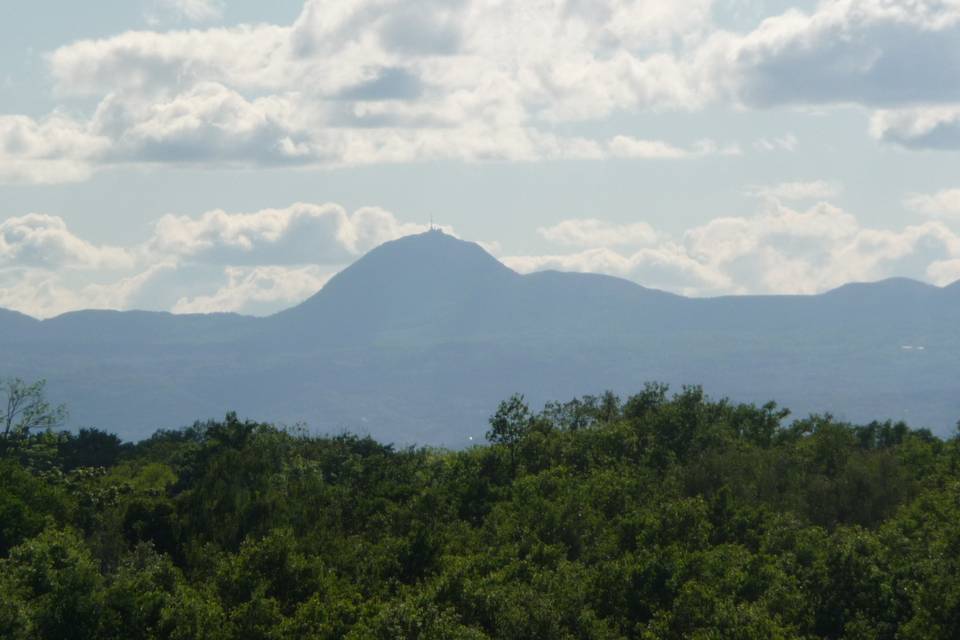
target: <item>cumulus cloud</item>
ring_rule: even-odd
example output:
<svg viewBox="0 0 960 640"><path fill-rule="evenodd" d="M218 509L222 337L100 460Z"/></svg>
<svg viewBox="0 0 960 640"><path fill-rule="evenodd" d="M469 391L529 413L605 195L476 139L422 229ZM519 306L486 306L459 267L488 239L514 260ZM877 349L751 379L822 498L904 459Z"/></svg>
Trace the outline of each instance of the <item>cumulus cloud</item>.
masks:
<svg viewBox="0 0 960 640"><path fill-rule="evenodd" d="M736 156L741 154L740 148L734 144L722 147L712 140L703 140L696 143L690 148L682 148L662 141L641 139L623 135L618 135L611 139L608 146L612 156L624 158L657 159L683 159L696 158L714 155Z"/></svg>
<svg viewBox="0 0 960 640"><path fill-rule="evenodd" d="M711 0L665 3L653 0L625 3L612 0L542 0L534 7L474 0L407 2L400 0L308 0L294 25L282 27L249 27L163 34L130 34L69 45L54 52L51 65L60 88L67 91L168 82L172 78L225 82L233 86L262 89L292 86L301 79L323 80L320 90L329 96L407 62L403 75L447 94L469 88L499 92L506 108L521 106L532 113L561 119L603 116L615 109L657 107L695 108L730 92L748 104L887 104L960 98L952 73L959 56L960 7L950 0L919 0L908 5L890 0L827 0L808 13L793 9L766 19L745 34L723 31L713 22ZM211 3L199 0L166 0L200 16Z"/></svg>
<svg viewBox="0 0 960 640"><path fill-rule="evenodd" d="M166 215L156 223L153 236L147 245L152 254L169 255L209 264L341 264L383 242L408 234L426 230L426 226L400 223L392 213L374 207L361 208L351 214L339 205L299 203L283 209L266 209L251 213L229 213L222 210L209 211L198 217Z"/></svg>
<svg viewBox="0 0 960 640"><path fill-rule="evenodd" d="M368 104L371 93L387 90L379 86L363 85L348 94L357 102L347 115L339 104L333 106L331 117L341 122L331 127L321 114L311 113L308 98L298 93L263 97L252 101L218 83L204 82L170 99L149 102L109 95L99 106L91 130L114 141L102 160L113 162L171 162L221 166L233 164L346 166L439 160L478 161L532 161L546 159L597 159L606 157L677 160L719 155L740 155L737 145L721 145L712 140L701 140L689 147L680 147L661 140L649 140L620 135L605 141L550 133L537 128L505 124L492 130L466 113L443 116L443 127L429 121L433 116L419 116L422 106L399 107L391 101Z"/></svg>
<svg viewBox="0 0 960 640"><path fill-rule="evenodd" d="M184 93L167 100L129 100L111 94L101 103L91 125L97 133L112 140L112 146L102 159L114 162L132 161L230 164L234 162L266 165L303 162L303 141L300 131L307 126L296 127L292 96L272 96L250 100L218 83L200 83Z"/></svg>
<svg viewBox="0 0 960 640"><path fill-rule="evenodd" d="M60 155L14 153L0 159L0 178L51 182L83 179L92 169L115 162L199 163L208 166L300 164L337 167L363 164L444 160L476 162L620 157L674 160L740 152L739 146L706 140L691 147L622 135L600 140L563 136L558 125L573 121L594 121L625 112L699 109L720 103L754 107L860 104L878 110L871 129L876 137L910 147L956 148L960 142L957 109L960 86L953 80L960 61L960 6L951 0L920 0L906 4L889 0L825 0L808 12L792 9L738 33L716 25L712 0L664 3L659 0L540 0L534 5L473 0L406 2L400 0L307 0L294 24L135 32L63 45L47 56L54 86L60 96L95 98L102 103L90 122L73 127L109 147L55 164ZM220 3L204 0L157 0L175 7L190 20L214 17ZM753 149L795 151L795 134L756 140Z"/></svg>
<svg viewBox="0 0 960 640"><path fill-rule="evenodd" d="M168 32L132 31L104 39L78 41L55 50L46 56L56 91L62 96L100 97L118 93L128 95L171 96L204 82L218 82L237 89L265 92L295 85L299 66L291 63L289 28L270 25L258 25Z"/></svg>
<svg viewBox="0 0 960 640"><path fill-rule="evenodd" d="M0 268L13 266L21 267L105 269L127 268L133 265L134 259L130 252L121 248L94 245L78 237L68 230L66 223L60 217L34 213L19 217L10 217L0 223Z"/></svg>
<svg viewBox="0 0 960 640"><path fill-rule="evenodd" d="M714 95L755 109L790 105L815 106L858 105L876 109L869 128L875 138L910 148L960 149L960 86L955 80L960 63L960 4L952 0L918 0L910 3L891 0L823 0L811 12L794 9L766 18L754 29L745 33L716 32L697 48L696 58L704 69L712 69ZM760 150L793 149L795 140L760 140L754 146Z"/></svg>
<svg viewBox="0 0 960 640"><path fill-rule="evenodd" d="M24 116L0 116L0 183L46 184L64 182L75 182L87 179L93 171L92 161L110 145L108 140L90 131L89 127L63 115L55 114L40 121Z"/></svg>
<svg viewBox="0 0 960 640"><path fill-rule="evenodd" d="M960 5L950 0L922 0L906 3L889 0L826 0L809 13L794 9L767 19L746 35L718 34L705 48L704 53L723 71L734 94L745 104L763 107L785 104L855 104L882 106L928 102L947 102L960 99L960 86L953 80L960 57Z"/></svg>
<svg viewBox="0 0 960 640"><path fill-rule="evenodd" d="M960 258L936 261L930 264L926 271L928 277L935 285L944 286L960 281Z"/></svg>
<svg viewBox="0 0 960 640"><path fill-rule="evenodd" d="M171 309L175 313L203 313L222 312L267 313L296 304L320 290L332 274L314 265L293 268L269 266L247 268L239 267L228 267L224 270L229 282L211 294L189 298L181 297Z"/></svg>
<svg viewBox="0 0 960 640"><path fill-rule="evenodd" d="M594 248L571 254L559 254L536 256L509 256L504 258L504 263L522 273L550 270L605 274L633 280L648 287L693 295L726 290L731 287L732 282L721 273L691 257L680 244L669 242L657 247L644 248L631 252L622 252L607 248Z"/></svg>
<svg viewBox="0 0 960 640"><path fill-rule="evenodd" d="M534 12L527 6L467 0L411 4L400 0L365 0L329 2L308 0L299 18L290 26L263 26L164 33L128 33L109 38L77 42L57 49L49 58L58 89L65 94L97 95L121 88L149 92L177 90L196 82L219 82L240 90L266 91L310 86L320 97L371 99L397 96L396 92L356 89L399 77L404 88L398 97L422 96L429 109L439 113L482 104L490 117L515 120L520 110L564 118L601 116L612 109L665 100L679 104L701 101L696 92L675 77L681 65L663 52L672 50L677 39L697 33L709 20L710 0L697 0L668 4L647 0L626 4L610 0L540 2Z"/></svg>
<svg viewBox="0 0 960 640"><path fill-rule="evenodd" d="M597 245L575 253L507 257L504 262L522 272L549 269L603 273L631 279L647 286L693 295L761 293L818 293L851 281L871 281L900 274L944 284L952 278L960 255L960 236L940 222L932 221L898 230L876 229L862 226L853 215L825 201L805 209L794 209L775 200L766 202L760 213L752 216L722 217L690 229L677 239L661 233L650 246L631 247L624 244ZM566 221L561 229L593 228L593 221ZM557 232L548 238L559 244L573 245L567 239L574 234Z"/></svg>
<svg viewBox="0 0 960 640"><path fill-rule="evenodd" d="M618 110L654 108L696 108L710 97L706 78L688 79L696 70L676 56L687 40L701 40L710 23L710 0L664 3L648 0L625 4L615 0L544 0L535 8L474 0L407 2L396 0L307 0L298 19L290 26L262 25L160 32L130 32L103 39L78 41L53 51L47 58L56 90L62 97L93 97L101 102L88 127L110 141L97 166L120 162L194 163L209 166L304 164L335 167L367 164L443 160L475 162L618 157L675 159L736 152L735 148L706 140L691 147L619 136L607 141L565 136L553 130L558 122L604 117ZM197 20L209 15L210 2L167 0Z"/></svg>
<svg viewBox="0 0 960 640"><path fill-rule="evenodd" d="M720 104L764 108L786 105L863 105L876 111L870 128L875 138L910 148L960 149L960 85L954 81L960 62L960 7L952 0L824 0L808 11L791 9L738 32L719 27L714 1L537 0L534 4L483 0L307 0L291 25L253 25L133 32L69 43L46 56L54 90L61 99L100 103L86 118L55 113L45 120L0 115L0 182L52 183L85 180L96 170L120 163L190 164L207 167L342 166L429 161L467 162L623 158L675 160L741 153L739 145L707 139L691 146L621 134L604 139L567 135L566 122L594 122L624 113L699 110ZM219 0L151 0L193 23L217 18L224 5ZM749 142L755 151L795 151L799 142L793 133Z"/></svg>
<svg viewBox="0 0 960 640"><path fill-rule="evenodd" d="M157 222L149 239L132 247L100 246L74 235L61 218L39 214L10 218L0 225L0 305L42 317L82 308L126 309L140 306L184 312L233 311L264 314L283 309L313 294L334 273L381 242L425 230L425 226L405 223L388 211L371 207L349 212L336 204L300 204L248 213L212 211L196 216L166 216ZM562 249L542 255L506 256L503 262L522 272L550 269L611 274L649 286L691 295L746 293L816 293L847 282L875 280L900 274L943 284L957 280L960 267L960 235L936 219L894 230L865 227L850 213L824 201L807 208L794 208L772 198L755 215L721 217L672 237L643 222L616 224L592 218L567 220L538 230L541 237Z"/></svg>
<svg viewBox="0 0 960 640"><path fill-rule="evenodd" d="M149 239L129 247L100 246L75 235L61 217L39 214L8 218L0 224L0 305L40 317L86 308L126 309L135 307L182 312L234 311L257 314L275 312L314 294L330 276L378 244L427 229L427 225L404 223L389 211L371 206L349 212L339 205L299 203L280 209L266 209L248 213L213 210L197 216L167 215L156 221Z"/></svg>
<svg viewBox="0 0 960 640"><path fill-rule="evenodd" d="M909 195L904 202L905 206L922 214L935 217L951 218L960 219L960 189L946 189L932 194L923 194L917 193Z"/></svg>
<svg viewBox="0 0 960 640"><path fill-rule="evenodd" d="M85 309L99 309L122 310L131 308L142 291L161 275L175 269L175 265L168 263L160 263L148 267L138 273L103 282L92 282L85 278L76 278L70 269L51 270L47 269L18 267L0 269L0 307L11 309L39 318L50 318L67 312Z"/></svg>
<svg viewBox="0 0 960 640"><path fill-rule="evenodd" d="M693 110L725 100L759 108L787 104L860 104L897 109L876 114L874 135L910 146L956 146L957 117L936 104L960 100L952 74L960 61L960 10L954 2L919 1L910 10L887 0L828 0L809 13L793 10L765 19L753 30L738 34L717 28L710 0L619 2L615 0L544 0L531 7L474 0L407 2L399 0L308 0L293 25L261 25L160 32L130 32L103 39L79 41L56 49L48 58L55 86L60 95L96 97L102 102L87 128L109 144L99 163L126 161L260 166L289 163L328 166L431 160L479 161L617 157L675 159L739 153L739 147L706 140L688 149L669 142L620 135L606 141L564 137L555 131L557 123L604 118L616 112L671 109ZM30 174L35 181L82 179L91 171L89 163L44 164L17 153L18 162L0 159L0 174ZM219 3L203 0L162 0L193 21L215 17ZM758 150L795 150L795 135L755 141ZM920 102L935 105L917 113L898 110Z"/></svg>
<svg viewBox="0 0 960 640"><path fill-rule="evenodd" d="M872 118L870 130L873 137L881 141L912 149L952 150L960 149L960 105L942 105L893 110L883 110L876 112Z"/></svg>

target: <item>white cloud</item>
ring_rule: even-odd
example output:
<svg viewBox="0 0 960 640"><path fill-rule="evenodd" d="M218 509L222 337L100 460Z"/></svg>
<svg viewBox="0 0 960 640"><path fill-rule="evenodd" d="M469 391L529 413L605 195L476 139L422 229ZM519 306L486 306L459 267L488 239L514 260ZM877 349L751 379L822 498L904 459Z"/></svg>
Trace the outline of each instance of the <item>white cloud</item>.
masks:
<svg viewBox="0 0 960 640"><path fill-rule="evenodd" d="M501 161L516 162L563 159L598 159L610 157L656 160L694 159L714 155L740 155L737 145L722 146L711 140L702 140L685 149L663 141L639 139L620 135L606 141L558 135L533 127L506 125L492 128L466 114L458 126L423 126L405 124L400 109L382 113L377 105L357 107L351 110L352 126L329 126L320 113L311 112L310 99L297 93L271 95L251 100L219 83L204 82L170 98L145 99L110 93L100 104L87 128L87 140L97 144L87 153L81 144L65 150L62 156L41 159L60 171L36 172L35 181L64 181L87 178L94 169L122 163L157 163L211 167L263 167L300 165L339 167L446 160L469 162ZM12 144L9 173L33 159L18 157ZM362 120L376 120L384 115L395 122L389 126L365 126ZM0 155L0 178L5 163Z"/></svg>
<svg viewBox="0 0 960 640"><path fill-rule="evenodd" d="M0 307L11 309L39 318L47 318L82 309L103 309L120 310L129 309L146 286L162 274L175 269L175 265L168 263L159 263L146 268L141 272L106 282L91 282L79 279L69 269L51 270L39 268L0 268Z"/></svg>
<svg viewBox="0 0 960 640"><path fill-rule="evenodd" d="M153 236L148 244L149 250L153 255L169 255L209 264L255 265L272 264L343 264L380 243L408 234L426 230L426 226L400 223L392 213L378 208L361 208L351 214L339 205L298 203L283 209L266 209L251 213L230 213L220 210L209 211L198 217L166 215L156 223Z"/></svg>
<svg viewBox="0 0 960 640"><path fill-rule="evenodd" d="M908 208L928 216L960 219L960 189L947 189L931 194L913 193L905 199L904 204Z"/></svg>
<svg viewBox="0 0 960 640"><path fill-rule="evenodd" d="M618 110L671 107L687 108L703 104L709 94L702 82L684 79L692 71L673 54L687 40L701 40L710 21L710 0L666 3L644 0L626 5L616 0L540 0L535 7L473 0L412 4L398 0L308 0L299 18L290 26L263 25L166 32L130 32L109 38L76 42L57 49L48 58L56 89L63 95L95 97L102 101L90 126L111 142L102 162L152 162L258 166L289 163L335 166L438 160L501 161L607 157L690 158L739 152L707 140L689 148L621 136L607 141L557 135L553 129L557 122L602 117Z"/></svg>
<svg viewBox="0 0 960 640"><path fill-rule="evenodd" d="M945 286L960 281L960 258L937 261L929 265L926 272L930 281L939 286Z"/></svg>
<svg viewBox="0 0 960 640"><path fill-rule="evenodd" d="M685 232L679 240L660 234L654 244L630 251L616 250L614 242L567 255L511 256L504 259L508 265L523 272L551 269L604 273L634 280L643 285L693 295L764 293L818 293L848 282L877 280L898 274L943 283L951 277L960 254L960 236L939 222L929 222L895 231L863 227L852 214L825 202L801 211L774 201L767 201L764 210L753 216L718 218ZM577 229L575 222L567 221L567 228Z"/></svg>
<svg viewBox="0 0 960 640"><path fill-rule="evenodd" d="M52 272L38 269L15 268L17 269L0 269L0 307L17 311L40 318L55 316L68 311L93 307L86 304L79 292L65 285L61 277Z"/></svg>
<svg viewBox="0 0 960 640"><path fill-rule="evenodd" d="M606 139L567 136L559 125L573 121L597 121L617 114L646 111L697 110L722 103L752 107L860 104L876 110L871 129L875 137L911 148L960 148L960 85L953 80L960 63L960 6L953 0L825 0L808 12L793 9L767 18L742 34L717 27L714 1L535 0L532 4L479 0L405 2L401 0L307 0L293 24L134 32L66 44L46 56L56 93L65 98L93 98L101 104L87 121L56 114L43 121L0 116L0 181L46 183L84 180L99 168L122 162L202 165L206 167L256 167L294 164L327 167L426 161L466 162L622 158L671 160L741 154L739 145L705 140L688 147L666 140L639 139L625 134ZM153 0L191 21L215 20L224 5L218 0ZM795 134L754 140L752 148L762 152L797 150ZM32 145L4 142L5 127L33 131Z"/></svg>
<svg viewBox="0 0 960 640"><path fill-rule="evenodd" d="M960 9L952 2L917 0L909 10L890 0L826 0L810 14L794 10L769 18L745 35L719 30L712 21L710 0L618 2L614 0L538 0L535 6L470 0L413 4L395 0L308 0L292 26L263 25L166 32L130 32L106 39L81 41L57 49L48 57L56 88L65 95L97 96L103 100L94 122L98 132L110 136L110 160L185 163L265 165L290 162L333 166L443 159L464 161L618 157L672 159L741 153L736 145L720 146L709 139L690 148L622 135L606 141L561 137L553 131L558 122L603 118L618 111L696 109L723 99L759 107L783 104L860 104L886 106L960 99L944 56L960 58ZM922 147L956 125L955 117L926 111L924 118L883 111L875 116L875 135ZM169 0L196 20L213 15L212 2ZM758 150L795 150L795 135L755 141ZM916 66L925 73L900 72Z"/></svg>
<svg viewBox="0 0 960 640"><path fill-rule="evenodd" d="M99 134L112 140L112 147L103 159L110 161L205 163L279 164L304 162L300 132L307 128L307 122L297 126L293 103L297 96L270 96L249 101L239 94L220 84L207 82L198 84L187 91L168 100L132 100L110 95L100 105L93 119L93 128Z"/></svg>
<svg viewBox="0 0 960 640"><path fill-rule="evenodd" d="M100 104L92 124L94 131L113 140L113 146L103 159L114 162L177 162L219 166L234 164L258 166L304 164L327 166L346 166L438 160L479 161L532 161L544 159L597 159L607 157L674 160L700 158L713 155L740 155L737 145L722 146L711 140L702 140L685 149L663 141L641 139L620 135L606 141L556 135L537 128L505 124L492 129L466 112L428 115L421 126L417 108L385 103L354 105L345 126L329 126L322 114L310 112L309 99L298 93L267 96L251 101L221 84L206 81L166 101L134 101L111 94ZM435 126L429 119L437 117L456 125ZM382 126L366 126L383 118Z"/></svg>
<svg viewBox="0 0 960 640"><path fill-rule="evenodd" d="M270 91L295 86L300 66L292 61L288 28L270 25L258 25L168 32L130 31L107 39L78 41L55 50L46 57L57 92L64 96L83 96L102 97L111 94L154 96L172 96L202 82L218 82L240 90Z"/></svg>
<svg viewBox="0 0 960 640"><path fill-rule="evenodd" d="M339 205L298 203L282 209L266 209L249 213L210 211L197 216L166 215L155 223L150 239L127 248L97 245L74 235L60 217L38 214L8 218L0 224L0 305L40 317L86 308L121 309L144 307L182 312L233 311L261 314L280 310L316 292L330 275L381 243L428 229L426 225L400 222L390 211L368 206L349 213Z"/></svg>
<svg viewBox="0 0 960 640"><path fill-rule="evenodd" d="M623 135L617 135L609 142L608 147L612 156L624 158L653 159L681 159L698 158L713 155L735 156L741 154L739 147L735 145L721 147L715 142L711 140L703 140L698 142L690 148L681 148L662 141L640 139Z"/></svg>
<svg viewBox="0 0 960 640"><path fill-rule="evenodd" d="M771 185L752 186L747 189L747 194L758 198L789 201L798 200L822 200L835 197L840 194L841 188L837 184L822 180L802 182L787 182Z"/></svg>
<svg viewBox="0 0 960 640"><path fill-rule="evenodd" d="M424 90L423 101L430 111L441 115L452 108L483 105L487 117L517 123L516 116L537 115L561 119L595 117L616 109L667 101L683 104L702 100L678 75L682 65L667 54L681 38L696 36L709 22L709 0L691 0L669 4L646 0L626 6L614 0L541 0L535 6L470 0L450 3L433 0L416 5L398 0L307 1L299 18L290 27L263 26L162 33L127 33L106 39L81 41L59 48L49 58L58 89L67 94L101 95L120 89L149 92L179 90L194 82L215 81L239 90L265 91L309 87L320 97L339 98L376 79L383 70L402 69L406 77ZM385 85L382 99L391 97Z"/></svg>
<svg viewBox="0 0 960 640"><path fill-rule="evenodd" d="M82 181L88 178L93 170L91 163L109 144L108 140L90 132L87 127L64 115L55 114L41 121L24 116L0 116L0 184L5 183L45 184Z"/></svg>
<svg viewBox="0 0 960 640"><path fill-rule="evenodd" d="M384 209L368 207L348 212L338 205L300 204L242 214L214 210L195 217L168 215L157 222L151 238L127 248L96 245L73 234L61 218L34 213L0 223L0 305L42 317L82 308L125 309L140 306L184 312L236 311L263 314L283 309L314 293L329 276L381 242L425 230L425 225L406 224ZM936 219L897 230L866 228L850 213L823 201L806 209L793 209L777 200L764 200L759 214L723 217L690 229L676 238L657 231L645 223L615 224L595 219L566 220L538 231L546 240L575 249L572 253L505 257L507 265L524 272L551 269L604 273L631 279L648 286L691 295L742 293L815 293L852 281L870 281L894 275L917 276L941 285L956 280L960 266L960 235Z"/></svg>
<svg viewBox="0 0 960 640"><path fill-rule="evenodd" d="M874 137L910 148L960 148L960 85L955 81L960 59L960 4L953 0L823 0L809 13L795 9L764 19L755 29L741 35L717 30L699 48L696 57L715 80L715 95L756 109L789 105L812 106L859 105L877 109L869 128ZM796 141L760 140L754 145L758 150L793 149Z"/></svg>
<svg viewBox="0 0 960 640"><path fill-rule="evenodd" d="M94 245L81 239L69 231L63 219L55 216L34 213L19 217L9 217L0 224L0 267L39 267L56 269L63 268L107 269L130 268L135 260L130 252L121 248Z"/></svg>
<svg viewBox="0 0 960 640"><path fill-rule="evenodd" d="M913 149L938 149L943 150L960 149L960 106L953 104L948 105L930 106L893 110L883 110L876 112L872 118L870 130L875 139Z"/></svg>
<svg viewBox="0 0 960 640"><path fill-rule="evenodd" d="M687 148L665 141L616 136L609 140L569 138L557 132L559 123L601 119L622 112L700 109L723 102L749 106L858 104L883 109L874 116L873 135L908 147L960 147L959 86L953 79L960 60L960 6L952 0L823 0L811 13L793 9L765 19L753 29L739 34L717 27L712 0L622 2L618 0L538 0L532 4L475 0L407 2L400 0L307 0L294 24L129 33L64 45L47 56L55 87L61 95L96 97L102 104L88 127L108 141L109 150L97 162L199 163L208 166L266 166L289 163L339 167L367 164L443 160L467 161L621 157L667 159L740 154L739 146L706 141ZM30 174L33 181L80 180L91 172L89 164L73 162L67 166L28 162L19 155L0 163L0 174ZM212 18L220 3L207 0L164 0L192 20ZM798 138L791 133L753 142L759 151L795 151Z"/></svg>
<svg viewBox="0 0 960 640"><path fill-rule="evenodd" d="M117 280L104 283L92 283L82 286L79 290L79 294L75 294L76 302L69 306L74 309L81 308L114 309L119 310L130 309L135 300L142 294L146 287L162 276L169 274L177 269L177 263L170 261L162 261L142 268L143 270Z"/></svg>
<svg viewBox="0 0 960 640"><path fill-rule="evenodd" d="M797 148L799 144L799 139L792 133L788 133L783 136L770 138L760 138L754 142L754 148L759 151L764 152L783 151L790 152L794 152Z"/></svg>
<svg viewBox="0 0 960 640"><path fill-rule="evenodd" d="M296 304L320 290L332 274L314 265L293 268L274 266L265 266L248 268L228 267L224 270L229 282L209 295L179 299L172 309L173 313L209 313L216 312L267 313Z"/></svg>
<svg viewBox="0 0 960 640"><path fill-rule="evenodd" d="M717 34L703 50L720 69L736 96L746 104L761 107L782 104L859 104L877 106L915 103L919 101L944 102L960 98L960 88L954 80L957 59L960 55L960 6L952 0L918 0L910 2L891 0L824 0L810 14L794 9L766 19L755 30L745 35Z"/></svg>
<svg viewBox="0 0 960 640"><path fill-rule="evenodd" d="M660 246L645 248L629 253L623 253L607 248L592 248L577 253L536 256L508 256L503 259L504 263L522 273L546 270L553 270L605 274L633 280L648 287L692 295L726 290L732 286L730 280L717 270L692 258L679 244L667 242Z"/></svg>

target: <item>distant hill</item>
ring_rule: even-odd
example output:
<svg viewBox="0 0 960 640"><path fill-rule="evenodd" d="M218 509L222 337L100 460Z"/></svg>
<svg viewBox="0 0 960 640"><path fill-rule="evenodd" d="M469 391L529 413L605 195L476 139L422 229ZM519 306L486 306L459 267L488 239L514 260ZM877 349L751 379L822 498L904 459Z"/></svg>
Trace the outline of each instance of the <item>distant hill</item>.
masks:
<svg viewBox="0 0 960 640"><path fill-rule="evenodd" d="M710 394L752 403L776 399L800 414L829 411L848 420L902 419L945 435L960 417L960 283L940 288L905 279L847 285L817 296L733 296L693 300L602 275L549 272L520 275L500 263L477 245L434 231L382 244L342 272L304 303L265 319L228 314L191 315L139 312L83 311L43 321L0 310L0 345L5 353L2 375L47 379L51 399L68 403L74 426L99 426L136 440L161 427L173 427L233 410L254 418L300 422L325 431L351 429L394 442L461 445L483 435L487 416L510 393L523 391L534 404L611 389L625 395L640 389L645 381L703 385Z"/></svg>

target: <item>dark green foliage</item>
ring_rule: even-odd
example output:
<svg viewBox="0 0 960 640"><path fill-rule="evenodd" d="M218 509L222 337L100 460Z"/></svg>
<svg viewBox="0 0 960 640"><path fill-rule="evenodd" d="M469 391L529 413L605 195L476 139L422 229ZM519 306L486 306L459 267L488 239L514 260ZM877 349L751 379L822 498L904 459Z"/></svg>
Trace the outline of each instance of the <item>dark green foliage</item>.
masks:
<svg viewBox="0 0 960 640"><path fill-rule="evenodd" d="M0 572L6 575L5 596L25 614L23 622L13 625L29 629L36 637L78 640L96 638L99 624L103 611L103 579L90 552L79 537L72 531L49 529L14 549L0 567ZM13 631L0 629L0 633Z"/></svg>
<svg viewBox="0 0 960 640"><path fill-rule="evenodd" d="M58 449L59 459L64 470L68 471L83 467L110 467L116 464L123 448L121 440L115 435L98 430L99 429L80 429L76 437L63 439L59 444Z"/></svg>
<svg viewBox="0 0 960 640"><path fill-rule="evenodd" d="M522 395L515 394L508 400L500 404L496 412L490 419L490 429L486 434L486 439L495 446L503 447L508 451L511 467L516 465L516 451L532 427L533 419L531 412Z"/></svg>
<svg viewBox="0 0 960 640"><path fill-rule="evenodd" d="M0 459L0 557L5 557L12 547L37 534L44 529L47 522L51 520L64 521L70 501L66 495L58 490L43 478L31 473L15 462Z"/></svg>
<svg viewBox="0 0 960 640"><path fill-rule="evenodd" d="M491 419L490 446L458 451L395 448L357 436L317 437L229 416L127 446L104 432L22 434L0 457L0 638L286 639L426 639L880 638L960 638L960 439L945 441L901 423L844 424L826 415L785 423L788 413L771 403L761 407L711 400L696 386L671 396L664 385L649 385L623 402L612 393L549 405L537 414L517 395L502 404Z"/></svg>

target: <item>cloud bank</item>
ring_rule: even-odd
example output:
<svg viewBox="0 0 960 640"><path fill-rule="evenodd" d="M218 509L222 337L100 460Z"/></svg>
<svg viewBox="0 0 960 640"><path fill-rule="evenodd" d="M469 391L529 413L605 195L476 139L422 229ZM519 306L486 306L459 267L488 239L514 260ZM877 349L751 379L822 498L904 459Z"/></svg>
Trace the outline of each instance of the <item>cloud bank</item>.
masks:
<svg viewBox="0 0 960 640"><path fill-rule="evenodd" d="M40 214L12 217L0 224L0 305L38 317L49 317L73 310L90 308L117 309L143 308L187 313L223 311L268 314L298 303L318 291L330 276L378 244L406 235L426 231L426 225L401 223L392 213L372 206L349 212L338 205L298 203L285 208L246 212L209 211L197 216L165 215L154 224L150 238L130 247L94 245L73 233L61 217Z"/></svg>
<svg viewBox="0 0 960 640"><path fill-rule="evenodd" d="M696 296L735 294L810 294L822 292L849 282L878 280L901 274L943 286L960 278L960 235L941 221L933 220L895 230L873 228L862 225L854 215L825 201L805 208L797 208L769 196L760 212L753 215L720 217L673 238L643 225L609 225L592 219L568 220L540 231L540 235L560 246L582 248L575 252L528 256L506 256L503 261L521 273L548 269L601 273L626 278L650 287ZM812 195L792 184L779 188L791 197Z"/></svg>
<svg viewBox="0 0 960 640"><path fill-rule="evenodd" d="M960 189L945 189L932 194L915 193L907 197L904 201L906 207L922 214L933 217L960 220Z"/></svg>
<svg viewBox="0 0 960 640"><path fill-rule="evenodd" d="M723 28L715 20L719 2L692 0L666 3L653 0L537 0L531 4L476 0L405 2L401 0L307 0L294 23L131 32L67 44L46 55L54 91L66 105L93 100L99 106L85 117L69 118L57 112L42 120L13 115L0 116L0 181L43 183L83 180L95 171L122 163L180 164L205 167L342 166L444 160L471 162L617 158L675 160L741 152L736 140L663 140L624 131L600 140L569 135L563 124L600 121L622 113L694 112L713 107L760 109L856 105L873 112L868 130L878 140L910 149L960 149L960 5L951 0L825 0L808 12L793 9L769 16L741 32ZM223 6L210 0L161 0L164 5L192 22L216 19ZM794 150L797 137L791 134L753 142L754 150Z"/></svg>

